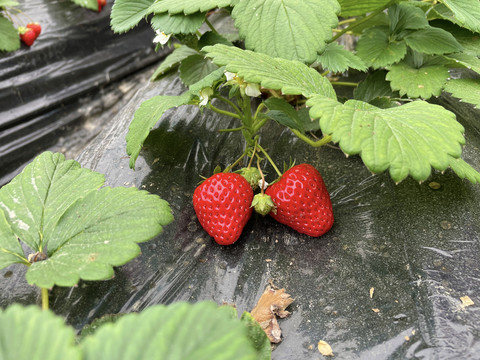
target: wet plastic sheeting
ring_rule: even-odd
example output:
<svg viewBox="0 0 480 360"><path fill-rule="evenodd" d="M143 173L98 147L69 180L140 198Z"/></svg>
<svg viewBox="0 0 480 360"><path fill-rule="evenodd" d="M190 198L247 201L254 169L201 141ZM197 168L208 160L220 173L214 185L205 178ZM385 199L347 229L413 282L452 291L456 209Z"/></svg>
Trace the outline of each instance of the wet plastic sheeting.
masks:
<svg viewBox="0 0 480 360"><path fill-rule="evenodd" d="M24 12L42 25L42 33L31 48L22 45L21 49L11 53L0 53L0 166L1 172L0 185L4 184L28 161L63 135L68 134L66 127L79 122L84 118L84 109L90 104L81 100L86 94L99 96L100 88L133 73L158 60L162 56L154 52L152 41L154 34L146 22L127 34L117 35L110 30L110 12L113 1L109 1L107 6L100 13L82 8L67 0L30 0L22 3ZM29 20L20 16L25 22Z"/></svg>
<svg viewBox="0 0 480 360"><path fill-rule="evenodd" d="M252 309L270 280L278 287L284 287L296 299L290 308L291 316L280 321L284 339L274 350L272 359L323 359L317 348L317 341L322 340L330 343L337 359L474 359L480 357L479 264L480 188L461 180L448 171L443 175L436 173L423 184L408 179L396 186L386 174L372 176L357 157L346 158L340 150L330 147L313 149L294 138L290 132L273 123L263 133L261 141L278 164L293 158L313 164L320 170L331 193L336 220L332 230L319 239L299 234L267 217L253 216L237 243L228 247L219 246L201 229L192 208L191 197L200 175L209 176L216 165L225 166L241 154L243 144L238 133L216 133L217 129L237 126L234 120L186 106L168 112L148 139L134 171L129 169L125 149L125 133L135 110L143 100L159 94L180 94L183 90L178 78L169 77L156 84L148 84L79 158L82 165L106 174L110 186L135 186L160 195L171 203L176 219L158 238L141 245L142 255L123 267L118 268L114 279L102 282L82 282L75 289L55 288L52 295L52 307L78 329L95 318L108 313L138 311L155 304L184 300L189 301L212 300L218 303L234 303L240 311ZM468 142L465 158L478 167L480 157L478 125L472 112L466 124ZM10 296L1 291L2 305L14 301L30 302L35 290L24 286L24 291ZM2 280L2 288L12 289L12 282L23 282L17 268L10 268L14 275ZM462 308L462 296L469 296L476 304ZM274 171L267 165L267 180L274 180ZM436 190L428 185L433 181L441 185Z"/></svg>

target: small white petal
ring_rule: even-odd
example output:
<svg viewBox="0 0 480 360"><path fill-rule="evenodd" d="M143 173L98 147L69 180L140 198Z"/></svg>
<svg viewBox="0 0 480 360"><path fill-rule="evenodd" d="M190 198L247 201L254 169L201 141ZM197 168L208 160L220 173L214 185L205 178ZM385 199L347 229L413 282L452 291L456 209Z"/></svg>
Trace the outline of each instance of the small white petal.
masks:
<svg viewBox="0 0 480 360"><path fill-rule="evenodd" d="M153 41L155 43L160 43L161 45L165 45L168 41L170 38L172 34L168 34L168 35L163 32L159 30L156 30L156 36Z"/></svg>
<svg viewBox="0 0 480 360"><path fill-rule="evenodd" d="M229 81L233 80L236 76L236 74L231 72L225 71L226 80Z"/></svg>
<svg viewBox="0 0 480 360"><path fill-rule="evenodd" d="M210 88L205 88L201 90L199 95L200 101L199 105L202 106L204 106L208 104L209 98L213 93L213 90Z"/></svg>
<svg viewBox="0 0 480 360"><path fill-rule="evenodd" d="M245 93L247 96L256 97L261 95L260 88L259 84L249 83L247 83L247 85L245 89Z"/></svg>
<svg viewBox="0 0 480 360"><path fill-rule="evenodd" d="M268 186L269 185L268 182L264 181L261 178L258 182L258 184L261 189L263 188L264 191Z"/></svg>

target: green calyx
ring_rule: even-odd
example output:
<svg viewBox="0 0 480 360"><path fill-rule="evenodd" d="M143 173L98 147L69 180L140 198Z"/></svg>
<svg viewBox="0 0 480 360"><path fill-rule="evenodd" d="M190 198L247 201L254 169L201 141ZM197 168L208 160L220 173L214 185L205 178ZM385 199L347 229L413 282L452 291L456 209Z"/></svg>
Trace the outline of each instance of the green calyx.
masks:
<svg viewBox="0 0 480 360"><path fill-rule="evenodd" d="M272 210L275 214L276 212L276 207L273 201L269 195L260 193L260 194L255 195L251 206L252 207L254 208L256 212L264 216L271 212Z"/></svg>
<svg viewBox="0 0 480 360"><path fill-rule="evenodd" d="M258 184L262 177L259 170L256 168L251 167L249 168L243 168L238 171L238 173L244 177L254 190L258 188Z"/></svg>

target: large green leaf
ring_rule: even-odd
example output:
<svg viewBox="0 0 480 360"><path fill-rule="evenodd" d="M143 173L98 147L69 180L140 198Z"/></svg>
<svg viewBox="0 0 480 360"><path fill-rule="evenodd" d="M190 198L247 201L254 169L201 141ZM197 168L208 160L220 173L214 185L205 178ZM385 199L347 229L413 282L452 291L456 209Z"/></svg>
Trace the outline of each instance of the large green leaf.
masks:
<svg viewBox="0 0 480 360"><path fill-rule="evenodd" d="M476 79L454 79L449 81L445 84L444 91L451 93L455 97L460 99L465 102L475 105L475 107L480 108L480 80Z"/></svg>
<svg viewBox="0 0 480 360"><path fill-rule="evenodd" d="M253 344L257 354L256 360L271 360L271 344L265 332L256 320L252 316L249 312L244 312L240 319L245 326L247 327L249 340Z"/></svg>
<svg viewBox="0 0 480 360"><path fill-rule="evenodd" d="M0 190L0 209L2 213L0 220L0 230L3 235L0 239L0 249L6 249L26 263L22 248L13 245L12 233L30 247L30 253L42 252L47 259L35 262L29 267L26 276L29 283L44 288L49 288L55 285L74 286L80 278L90 280L108 279L113 273L112 266L122 265L140 253L136 243L149 240L160 232L163 226L172 221L171 211L167 203L156 196L133 188L98 188L103 185L104 180L102 175L80 167L78 163L72 160L66 161L63 155L46 152L40 155L9 183ZM12 259L0 256L0 267L8 266ZM11 232L2 220L6 220Z"/></svg>
<svg viewBox="0 0 480 360"><path fill-rule="evenodd" d="M315 70L298 61L278 58L273 58L267 55L220 44L217 45L204 47L202 50L218 65L225 65L227 71L236 73L248 82L261 84L263 87L282 91L285 94L297 95L301 94L306 97L310 97L317 94L336 99L336 95L330 82Z"/></svg>
<svg viewBox="0 0 480 360"><path fill-rule="evenodd" d="M7 19L0 14L0 51L12 51L16 50L20 48L20 40L19 35L13 24Z"/></svg>
<svg viewBox="0 0 480 360"><path fill-rule="evenodd" d="M41 252L45 250L46 243L51 237L53 230L62 214L77 200L103 185L104 181L103 175L86 169L82 169L78 163L73 160L66 161L62 154L46 152L35 158L33 162L26 166L24 170L9 183L0 189L0 208L3 212L14 234L25 243L35 252Z"/></svg>
<svg viewBox="0 0 480 360"><path fill-rule="evenodd" d="M49 256L47 260L34 263L29 269L26 276L29 283L48 289L54 285L67 286L74 286L80 278L86 280L99 280L111 278L113 274L113 266L119 266L124 264L140 254L140 249L136 243L149 240L162 231L162 227L173 220L170 208L167 203L156 196L134 188L113 188L105 187L99 190L90 192L86 197L74 203L62 216L47 244Z"/></svg>
<svg viewBox="0 0 480 360"><path fill-rule="evenodd" d="M477 0L440 0L440 2L444 4L446 8L450 10L454 18L455 22L462 26L475 32L480 32L480 2ZM438 7L435 9L442 14L445 14L447 18L451 19L445 11L440 11Z"/></svg>
<svg viewBox="0 0 480 360"><path fill-rule="evenodd" d="M43 311L37 306L31 306L25 307L15 304L10 306L5 310L0 310L0 359L10 360L32 360L36 359L47 360L81 360L81 350L75 344L75 334L73 328L66 326L62 318L54 315L51 311Z"/></svg>
<svg viewBox="0 0 480 360"><path fill-rule="evenodd" d="M183 13L186 15L192 14L198 12L206 12L213 9L222 7L226 7L231 5L232 0L156 0L149 10L154 13L160 13L167 12L173 14Z"/></svg>
<svg viewBox="0 0 480 360"><path fill-rule="evenodd" d="M183 105L188 104L193 95L188 91L179 96L156 96L142 103L135 113L134 118L131 123L126 137L127 147L127 154L130 155L130 160L129 164L132 169L134 169L136 161L146 138L155 124L159 121L164 112L169 109Z"/></svg>
<svg viewBox="0 0 480 360"><path fill-rule="evenodd" d="M211 73L218 69L218 66L212 63L211 59L206 58L202 55L191 55L183 60L179 68L180 73L180 77L183 83L188 86L193 84L199 81L204 78Z"/></svg>
<svg viewBox="0 0 480 360"><path fill-rule="evenodd" d="M341 13L342 17L346 17L362 15L381 8L385 8L390 1L391 0L338 0L341 7Z"/></svg>
<svg viewBox="0 0 480 360"><path fill-rule="evenodd" d="M155 71L151 78L152 81L158 80L160 77L177 66L186 58L192 55L199 54L199 52L187 46L183 45L173 50L174 51L165 58L160 65Z"/></svg>
<svg viewBox="0 0 480 360"><path fill-rule="evenodd" d="M466 29L460 27L452 23L445 21L438 21L434 22L435 26L439 27L447 31L453 35L458 42L463 48L463 52L471 55L480 56L480 36Z"/></svg>
<svg viewBox="0 0 480 360"><path fill-rule="evenodd" d="M445 83L450 76L447 68L443 66L431 66L425 65L418 68L412 67L405 63L399 63L389 67L389 71L386 76L386 79L391 82L391 88L394 90L398 90L401 96L405 95L405 94L412 98L419 98L428 99L432 96L439 96Z"/></svg>
<svg viewBox="0 0 480 360"><path fill-rule="evenodd" d="M327 69L332 72L344 72L350 68L355 69L362 71L366 71L367 67L364 62L350 51L346 50L344 47L339 44L335 43L331 43L326 46L325 50L322 54L318 56L317 61L321 64L324 69Z"/></svg>
<svg viewBox="0 0 480 360"><path fill-rule="evenodd" d="M332 28L336 27L338 22L337 14L340 10L337 0L239 0L232 13L236 26L239 30L240 37L245 40L245 48L273 56L293 60L297 60L309 64L315 61L318 53L322 53L326 44L332 37Z"/></svg>
<svg viewBox="0 0 480 360"><path fill-rule="evenodd" d="M111 13L111 26L113 31L117 33L125 32L131 29L137 25L144 17L151 13L150 7L155 0L138 0L134 1L128 0L115 0Z"/></svg>
<svg viewBox="0 0 480 360"><path fill-rule="evenodd" d="M201 90L205 88L210 87L216 82L220 80L224 75L225 69L224 67L220 67L195 83L189 86L189 90L194 94L198 96Z"/></svg>
<svg viewBox="0 0 480 360"><path fill-rule="evenodd" d="M0 269L15 263L21 263L28 264L27 260L24 255L23 250L16 236L13 232L5 217L4 213L0 210Z"/></svg>
<svg viewBox="0 0 480 360"><path fill-rule="evenodd" d="M205 14L200 12L189 15L179 14L172 15L167 12L159 14L152 17L151 22L152 27L156 30L162 31L166 34L188 34L195 33L201 26L205 20Z"/></svg>
<svg viewBox="0 0 480 360"><path fill-rule="evenodd" d="M432 27L427 27L427 28L418 30L411 33L404 37L405 42L414 50L426 54L434 55L437 54L442 54L459 52L463 50L463 48L451 34L443 29Z"/></svg>
<svg viewBox="0 0 480 360"><path fill-rule="evenodd" d="M311 118L320 118L320 126L324 134L331 134L333 142L338 142L342 150L348 155L359 154L368 169L374 173L379 173L389 169L390 175L394 181L399 182L409 175L419 181L427 180L431 172L431 167L442 171L450 167L451 157L460 158L462 151L462 146L465 142L463 126L455 120L454 114L437 105L433 105L423 101L415 101L402 106L385 109L381 109L360 101L350 100L343 104L320 96L307 100L307 105L311 107L310 112Z"/></svg>
<svg viewBox="0 0 480 360"><path fill-rule="evenodd" d="M19 5L20 4L16 1L12 0L0 0L0 7L14 7Z"/></svg>
<svg viewBox="0 0 480 360"><path fill-rule="evenodd" d="M194 305L183 302L179 302L169 306L159 305L151 307L139 314L129 314L122 317L114 324L107 324L99 328L94 335L88 337L81 343L85 360L162 360L166 359L197 360L224 360L228 359L243 360L258 360L257 352L250 340L248 331L245 325L237 319L233 319L230 311L209 302L201 302Z"/></svg>
<svg viewBox="0 0 480 360"><path fill-rule="evenodd" d="M97 0L70 0L74 3L82 7L92 10L98 11L98 4Z"/></svg>
<svg viewBox="0 0 480 360"><path fill-rule="evenodd" d="M389 8L388 13L390 21L390 32L394 34L404 30L415 30L424 28L428 26L428 22L424 13L420 8L416 7L411 4L404 4L400 3Z"/></svg>
<svg viewBox="0 0 480 360"><path fill-rule="evenodd" d="M357 54L367 65L376 69L384 67L395 63L403 59L407 52L407 47L404 41L396 41L391 39L389 33L388 28L382 27L374 27L376 28L367 29L362 35L357 44Z"/></svg>
<svg viewBox="0 0 480 360"><path fill-rule="evenodd" d="M477 56L465 53L457 53L455 54L451 54L444 56L448 59L450 59L454 61L458 64L475 72L480 75L480 60Z"/></svg>

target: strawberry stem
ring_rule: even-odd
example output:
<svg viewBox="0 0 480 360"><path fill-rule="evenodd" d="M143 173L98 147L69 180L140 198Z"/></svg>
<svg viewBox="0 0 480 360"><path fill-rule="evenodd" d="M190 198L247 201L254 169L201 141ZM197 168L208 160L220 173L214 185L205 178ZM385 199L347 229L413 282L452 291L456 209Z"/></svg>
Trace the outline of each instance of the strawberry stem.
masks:
<svg viewBox="0 0 480 360"><path fill-rule="evenodd" d="M255 144L254 148L253 153L250 160L247 168L250 169L251 167L251 166L253 159L255 156L257 146L257 142L255 142Z"/></svg>
<svg viewBox="0 0 480 360"><path fill-rule="evenodd" d="M257 145L260 151L263 153L270 163L275 170L277 174L281 177L283 175L273 161L266 151L265 151L261 145L257 143Z"/></svg>
<svg viewBox="0 0 480 360"><path fill-rule="evenodd" d="M230 172L232 168L236 166L248 153L248 147L247 147L241 156L233 163L223 170L223 174L224 173Z"/></svg>
<svg viewBox="0 0 480 360"><path fill-rule="evenodd" d="M308 144L313 147L320 147L330 142L331 142L332 138L329 134L325 136L321 139L317 141L314 141L303 134L299 131L295 129L291 129L294 134L299 138Z"/></svg>
<svg viewBox="0 0 480 360"><path fill-rule="evenodd" d="M237 105L236 105L230 100L221 96L215 96L212 98L220 99L218 100L222 101L230 106L234 109L237 114L241 116L242 114L242 113L238 107Z"/></svg>
<svg viewBox="0 0 480 360"><path fill-rule="evenodd" d="M261 192L262 197L264 194L264 190L265 178L260 166L260 158L257 158L257 167L260 173L262 180L261 187L260 185ZM253 157L252 158L253 160Z"/></svg>
<svg viewBox="0 0 480 360"><path fill-rule="evenodd" d="M241 119L241 116L237 114L224 110L217 108L210 103L206 106L211 110L220 114L221 114L235 118L240 119Z"/></svg>

